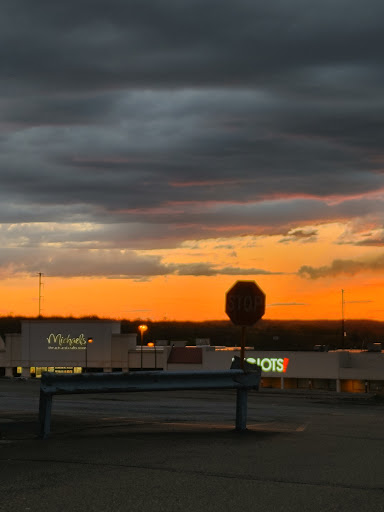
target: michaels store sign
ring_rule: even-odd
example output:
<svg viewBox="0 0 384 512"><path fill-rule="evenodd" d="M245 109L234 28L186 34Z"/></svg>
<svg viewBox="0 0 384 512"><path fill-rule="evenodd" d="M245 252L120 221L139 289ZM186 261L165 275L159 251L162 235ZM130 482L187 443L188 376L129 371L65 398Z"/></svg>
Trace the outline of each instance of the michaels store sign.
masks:
<svg viewBox="0 0 384 512"><path fill-rule="evenodd" d="M85 350L86 348L87 341L85 338L84 334L81 334L77 337L72 337L69 334L65 336L61 334L57 334L51 333L47 338L48 349L50 350L54 349L55 350Z"/></svg>
<svg viewBox="0 0 384 512"><path fill-rule="evenodd" d="M114 322L71 320L34 320L22 322L22 349L23 359L31 361L31 366L81 366L79 361L85 360L87 351L92 353L93 360L104 361L106 357L110 359L112 334L119 334L120 326L115 328Z"/></svg>

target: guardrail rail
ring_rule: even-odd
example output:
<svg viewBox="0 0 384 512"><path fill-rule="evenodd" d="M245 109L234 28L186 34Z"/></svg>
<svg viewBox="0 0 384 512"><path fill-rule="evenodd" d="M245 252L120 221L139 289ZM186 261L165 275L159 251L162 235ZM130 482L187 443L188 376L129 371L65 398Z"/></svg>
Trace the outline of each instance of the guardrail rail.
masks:
<svg viewBox="0 0 384 512"><path fill-rule="evenodd" d="M45 439L49 436L51 424L52 403L54 395L86 393L109 393L151 391L183 390L226 389L237 389L236 404L236 431L246 431L248 390L258 390L260 381L261 370L253 364L251 371L239 369L233 369L222 371L188 371L180 372L158 371L148 371L101 373L67 374L43 373L41 377L39 411L40 437Z"/></svg>

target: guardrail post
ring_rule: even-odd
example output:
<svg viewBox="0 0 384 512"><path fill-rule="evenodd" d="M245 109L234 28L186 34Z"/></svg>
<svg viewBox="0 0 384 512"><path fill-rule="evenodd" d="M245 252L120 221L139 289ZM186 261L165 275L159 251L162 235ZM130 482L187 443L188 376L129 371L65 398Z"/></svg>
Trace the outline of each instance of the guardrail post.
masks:
<svg viewBox="0 0 384 512"><path fill-rule="evenodd" d="M41 389L40 394L39 411L40 433L39 437L43 439L47 438L50 432L51 415L52 403L52 394L46 394Z"/></svg>
<svg viewBox="0 0 384 512"><path fill-rule="evenodd" d="M236 431L243 431L247 430L246 426L247 420L247 407L248 389L237 389L236 410Z"/></svg>

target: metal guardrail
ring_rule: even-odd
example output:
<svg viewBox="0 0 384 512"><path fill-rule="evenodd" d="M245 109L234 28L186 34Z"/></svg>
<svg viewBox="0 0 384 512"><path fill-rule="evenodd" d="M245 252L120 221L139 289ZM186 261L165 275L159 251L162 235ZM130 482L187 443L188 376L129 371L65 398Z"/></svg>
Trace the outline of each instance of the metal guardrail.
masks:
<svg viewBox="0 0 384 512"><path fill-rule="evenodd" d="M232 369L224 371L196 371L174 372L163 371L102 373L68 374L43 373L41 377L39 411L40 437L44 439L48 437L50 430L53 394L103 393L179 390L230 389L237 389L236 408L236 431L246 430L248 390L253 389L257 390L259 387L261 371L253 365L252 371L248 372L240 369Z"/></svg>

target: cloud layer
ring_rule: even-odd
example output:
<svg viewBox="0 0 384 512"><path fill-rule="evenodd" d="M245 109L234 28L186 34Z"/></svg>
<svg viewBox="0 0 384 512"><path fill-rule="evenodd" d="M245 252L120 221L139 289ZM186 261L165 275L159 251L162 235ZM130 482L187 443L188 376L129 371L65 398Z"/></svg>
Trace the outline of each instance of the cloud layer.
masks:
<svg viewBox="0 0 384 512"><path fill-rule="evenodd" d="M199 275L236 275L280 272L266 268L218 265L210 261L171 264L155 254L144 254L140 251L180 247L183 241L244 235L279 235L282 243L316 243L318 232L312 226L334 221L351 223L370 218L370 228L363 233L351 230L339 243L383 247L384 176L383 131L384 107L382 54L384 5L376 0L365 3L358 0L293 1L207 0L202 1L70 0L64 3L21 0L3 0L0 21L0 238L2 245L0 269L16 273L41 271L57 276L92 275L143 277L164 274ZM359 272L362 263L335 262L319 269L303 265L298 274L315 279L342 271Z"/></svg>
<svg viewBox="0 0 384 512"><path fill-rule="evenodd" d="M298 272L299 276L311 279L316 279L328 277L334 277L340 275L348 275L353 276L360 272L373 271L380 271L384 270L384 255L381 255L373 259L365 261L351 260L333 260L330 266L313 267L306 265L301 267Z"/></svg>

